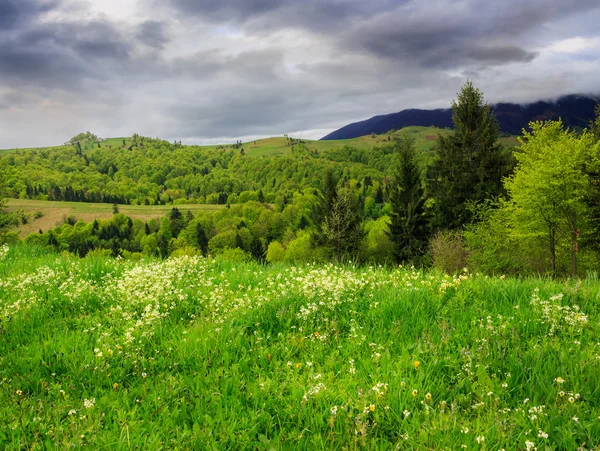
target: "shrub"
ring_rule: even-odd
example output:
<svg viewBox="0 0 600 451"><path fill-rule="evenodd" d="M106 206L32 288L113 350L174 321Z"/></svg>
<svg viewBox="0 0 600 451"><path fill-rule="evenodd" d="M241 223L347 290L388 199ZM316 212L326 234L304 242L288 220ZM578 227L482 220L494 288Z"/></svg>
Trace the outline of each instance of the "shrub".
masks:
<svg viewBox="0 0 600 451"><path fill-rule="evenodd" d="M430 250L433 261L433 266L437 269L446 273L451 274L457 273L467 266L468 253L463 244L462 232L458 231L454 231L442 230L435 235L430 241Z"/></svg>
<svg viewBox="0 0 600 451"><path fill-rule="evenodd" d="M270 263L276 262L280 262L284 261L285 257L285 249L282 244L276 241L270 243L267 251L266 258L267 262Z"/></svg>

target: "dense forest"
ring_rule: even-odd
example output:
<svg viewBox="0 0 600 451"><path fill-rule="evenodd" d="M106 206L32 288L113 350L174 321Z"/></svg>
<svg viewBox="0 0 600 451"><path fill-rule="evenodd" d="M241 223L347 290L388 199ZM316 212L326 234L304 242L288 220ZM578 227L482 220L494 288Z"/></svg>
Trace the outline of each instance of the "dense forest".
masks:
<svg viewBox="0 0 600 451"><path fill-rule="evenodd" d="M310 151L295 141L291 155L272 157L249 157L240 142L231 148L208 149L134 135L129 146L91 146L74 139L71 146L45 150L18 151L0 157L0 166L5 178L5 197L140 204L173 204L170 215L159 220L134 220L116 211L112 218L87 223L71 218L53 230L28 236L25 241L84 256L103 252L128 258L185 254L211 255L229 259L274 262L352 261L364 263L430 265L451 273L467 268L486 273L517 274L584 275L600 265L600 108L596 120L583 132L570 131L559 121L531 123L531 132L523 132L517 150L500 145L497 119L479 90L467 82L452 105L454 133L439 135L433 159L423 159L410 139L393 139L369 151L345 147L321 152ZM193 214L177 207L185 203L222 203L228 207L218 212Z"/></svg>
<svg viewBox="0 0 600 451"><path fill-rule="evenodd" d="M183 145L134 135L131 140L112 146L95 146L89 141L79 141L76 136L68 146L38 150L18 150L0 158L0 167L7 180L7 196L16 198L147 205L188 203L231 204L255 200L272 203L290 191L301 191L307 187L322 188L322 172L331 169L341 181L366 181L365 196L374 196L394 156L393 142L370 150L343 148L319 153L307 150L301 141L290 139L291 154L274 158L247 156L240 143L224 148L209 148Z"/></svg>

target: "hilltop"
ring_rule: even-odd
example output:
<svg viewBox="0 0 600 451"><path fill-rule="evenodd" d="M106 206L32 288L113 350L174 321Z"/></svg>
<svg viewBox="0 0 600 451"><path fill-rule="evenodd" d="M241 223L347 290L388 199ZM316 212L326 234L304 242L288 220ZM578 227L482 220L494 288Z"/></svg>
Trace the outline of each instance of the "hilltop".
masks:
<svg viewBox="0 0 600 451"><path fill-rule="evenodd" d="M518 135L532 121L562 119L566 127L579 128L587 127L595 116L594 109L600 99L596 96L569 95L561 97L555 101L540 101L529 104L499 103L492 105L502 133L513 135ZM372 133L381 134L396 129L412 126L416 126L448 128L452 128L452 109L442 109L427 110L417 109L408 109L395 113L375 116L370 119L349 124L325 136L321 140L332 140L347 139Z"/></svg>
<svg viewBox="0 0 600 451"><path fill-rule="evenodd" d="M410 137L415 139L417 150L426 153L432 152L439 134L444 135L450 133L449 125L439 126L407 126L400 129L390 129L383 133L369 132L350 138L313 140L291 137L270 137L233 144L229 143L210 145L198 145L193 147L206 150L244 150L245 155L257 157L267 157L291 155L295 146L301 145L310 152L320 153L347 147L364 150L370 150L377 146L385 145L397 137ZM132 137L117 137L113 138L107 138L98 143L89 144L83 148L84 153L98 148L106 148L118 150L124 148L129 148L133 143ZM39 151L49 151L70 148L70 144L35 148L22 148L0 149L0 156L16 152ZM504 144L512 147L517 144L516 136L506 136L500 139Z"/></svg>

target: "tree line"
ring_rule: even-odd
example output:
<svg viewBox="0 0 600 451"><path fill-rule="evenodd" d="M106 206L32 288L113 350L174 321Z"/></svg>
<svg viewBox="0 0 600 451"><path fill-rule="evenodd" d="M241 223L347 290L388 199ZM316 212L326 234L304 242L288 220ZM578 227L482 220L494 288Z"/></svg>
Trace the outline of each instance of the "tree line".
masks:
<svg viewBox="0 0 600 451"><path fill-rule="evenodd" d="M47 232L31 235L25 240L83 256L98 249L132 258L190 253L273 262L347 261L392 264L432 265L452 273L466 268L492 274L521 274L582 275L591 270L597 270L600 263L600 114L587 130L567 130L560 121L536 122L519 138L520 146L513 151L499 144L498 124L481 91L467 82L452 105L455 133L439 135L433 160L425 166L411 139L398 139L368 155L361 151L333 151L327 158L310 156L266 159L245 160L227 152L214 153L215 164L241 174L253 167L254 190L233 195L241 202L215 213L190 214L174 206L169 217L145 222L116 213L112 219L87 223L73 221ZM303 181L291 188L286 179ZM283 162L293 167L278 167Z"/></svg>

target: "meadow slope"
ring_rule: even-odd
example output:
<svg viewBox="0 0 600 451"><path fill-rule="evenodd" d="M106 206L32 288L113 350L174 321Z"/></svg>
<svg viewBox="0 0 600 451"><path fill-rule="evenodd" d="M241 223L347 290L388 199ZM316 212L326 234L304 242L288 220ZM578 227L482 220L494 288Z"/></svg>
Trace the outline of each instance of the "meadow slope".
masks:
<svg viewBox="0 0 600 451"><path fill-rule="evenodd" d="M190 257L136 262L96 257L83 259L47 253L37 247L2 248L0 257L0 447L6 449L48 449L87 446L96 449L438 449L591 449L600 445L599 281L557 282L539 279L518 280L465 275L454 277L409 269L357 268L350 266L264 266Z"/></svg>

